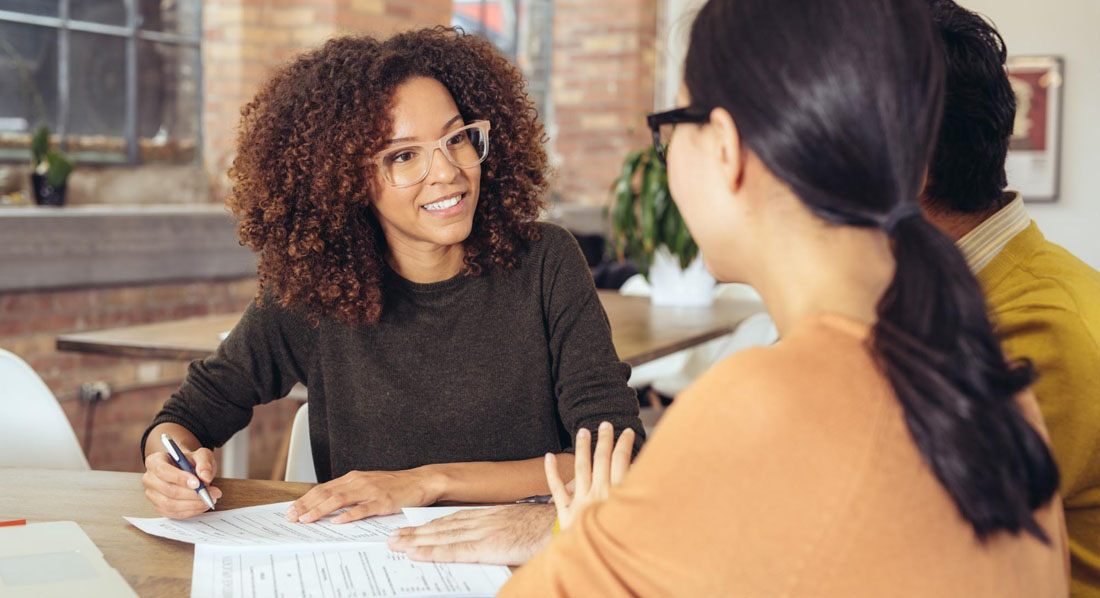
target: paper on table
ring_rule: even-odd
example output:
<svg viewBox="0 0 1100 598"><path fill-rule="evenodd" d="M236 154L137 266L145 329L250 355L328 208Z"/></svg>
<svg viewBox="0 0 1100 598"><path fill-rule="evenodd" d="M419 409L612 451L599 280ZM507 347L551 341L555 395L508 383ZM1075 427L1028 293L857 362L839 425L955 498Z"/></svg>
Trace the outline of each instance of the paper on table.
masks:
<svg viewBox="0 0 1100 598"><path fill-rule="evenodd" d="M385 597L427 597L468 598L494 596L511 575L507 567L469 564L420 563L408 560L405 555L389 551L384 544L365 543L328 546L288 548L246 548L197 545L195 549L191 598L266 598L347 597L352 598Z"/></svg>
<svg viewBox="0 0 1100 598"><path fill-rule="evenodd" d="M404 515L408 521L408 526L417 526L422 525L436 519L450 515L460 511L478 509L490 508L486 506L450 506L448 507L415 507L402 509Z"/></svg>
<svg viewBox="0 0 1100 598"><path fill-rule="evenodd" d="M288 522L284 514L293 501L284 502L202 514L185 520L176 520L165 518L124 518L131 524L149 534L190 543L225 546L292 545L343 542L375 542L384 543L392 531L409 524L403 514L369 518L349 523L333 524L330 519L342 510L311 524Z"/></svg>

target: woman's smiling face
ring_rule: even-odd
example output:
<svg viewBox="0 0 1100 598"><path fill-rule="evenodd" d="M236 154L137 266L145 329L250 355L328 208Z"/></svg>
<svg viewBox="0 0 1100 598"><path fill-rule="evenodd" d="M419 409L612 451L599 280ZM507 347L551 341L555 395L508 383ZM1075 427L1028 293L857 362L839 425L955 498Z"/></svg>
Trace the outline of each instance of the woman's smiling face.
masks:
<svg viewBox="0 0 1100 598"><path fill-rule="evenodd" d="M444 247L462 243L470 235L479 193L481 169L480 163L467 167L454 166L437 147L428 153L421 149L412 150L421 154L419 160L430 160L430 167L422 181L403 187L396 187L387 180L383 172L384 166L380 164L376 182L378 191L371 206L381 225L388 244L392 247L395 243L423 248ZM379 155L388 155L392 150L410 142L424 142L433 143L466 125L450 92L437 80L425 77L415 77L401 84L395 91L391 119L393 126L392 138L381 151ZM407 163L413 154L393 156L395 163Z"/></svg>

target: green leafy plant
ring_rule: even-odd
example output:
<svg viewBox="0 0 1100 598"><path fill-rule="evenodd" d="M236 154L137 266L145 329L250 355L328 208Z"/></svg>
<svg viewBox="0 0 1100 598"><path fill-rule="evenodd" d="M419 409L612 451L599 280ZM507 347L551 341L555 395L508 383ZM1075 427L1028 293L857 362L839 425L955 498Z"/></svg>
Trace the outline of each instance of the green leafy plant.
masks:
<svg viewBox="0 0 1100 598"><path fill-rule="evenodd" d="M677 260L682 268L687 268L700 252L668 190L666 168L658 158L654 146L644 150L637 150L629 154L623 164L621 173L612 186L611 230L613 242L619 261L633 260L642 274L648 279L655 252L663 244Z"/></svg>
<svg viewBox="0 0 1100 598"><path fill-rule="evenodd" d="M42 125L37 129L32 138L31 146L33 165L37 173L44 174L48 185L56 188L63 187L74 168L74 163L58 151L49 149L49 139L50 133L48 127Z"/></svg>
<svg viewBox="0 0 1100 598"><path fill-rule="evenodd" d="M37 168L46 158L47 153L49 150L49 129L43 125L38 128L32 137L31 147L32 155L32 165Z"/></svg>

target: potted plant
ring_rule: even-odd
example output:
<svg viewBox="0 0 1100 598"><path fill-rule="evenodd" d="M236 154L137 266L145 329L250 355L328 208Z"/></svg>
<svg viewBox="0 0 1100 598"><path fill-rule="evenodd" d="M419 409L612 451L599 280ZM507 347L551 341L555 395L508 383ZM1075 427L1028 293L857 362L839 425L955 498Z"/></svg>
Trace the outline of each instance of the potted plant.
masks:
<svg viewBox="0 0 1100 598"><path fill-rule="evenodd" d="M620 175L612 187L613 206L611 212L612 239L619 261L631 259L651 285L651 301L658 305L700 306L712 304L715 281L703 264L698 247L692 238L667 187L667 170L658 158L654 147L635 151L626 158Z"/></svg>
<svg viewBox="0 0 1100 598"><path fill-rule="evenodd" d="M31 180L35 201L39 205L62 206L65 201L65 192L67 180L74 168L73 163L60 152L49 148L49 129L44 125L38 128L33 137L31 146L33 171L31 175Z"/></svg>

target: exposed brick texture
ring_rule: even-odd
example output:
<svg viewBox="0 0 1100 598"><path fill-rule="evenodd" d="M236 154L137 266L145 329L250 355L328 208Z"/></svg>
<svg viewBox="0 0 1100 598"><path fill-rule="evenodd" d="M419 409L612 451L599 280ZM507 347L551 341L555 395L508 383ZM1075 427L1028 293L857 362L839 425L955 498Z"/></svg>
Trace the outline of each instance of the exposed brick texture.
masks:
<svg viewBox="0 0 1100 598"><path fill-rule="evenodd" d="M89 447L87 456L93 469L142 472L144 468L139 452L138 440L164 401L179 385L174 383L137 389L123 392L96 406L93 415L89 405L75 400L62 402L62 406L72 425L82 446ZM250 451L249 478L268 478L273 469L283 436L287 432L300 403L292 400L284 400L257 407L250 428ZM92 417L92 434L90 447L85 436L90 413Z"/></svg>
<svg viewBox="0 0 1100 598"><path fill-rule="evenodd" d="M89 460L94 469L133 471L141 466L136 447L141 431L183 377L187 363L173 361L143 360L70 352L58 352L55 338L60 334L156 322L212 314L241 312L256 292L256 280L248 278L239 280L198 282L37 292L0 293L0 347L19 355L40 375L61 403L77 433L83 435L85 406L75 400L81 383L102 380L111 385L117 395L96 408L96 439ZM258 437L253 446L266 447L271 441ZM99 435L100 425L106 430Z"/></svg>
<svg viewBox="0 0 1100 598"><path fill-rule="evenodd" d="M621 169L622 161L630 151L645 146L651 140L643 118L654 106L655 51L658 0L554 0L552 98L556 127L555 152L561 159L554 187L563 201L599 205L607 201L609 187Z"/></svg>

